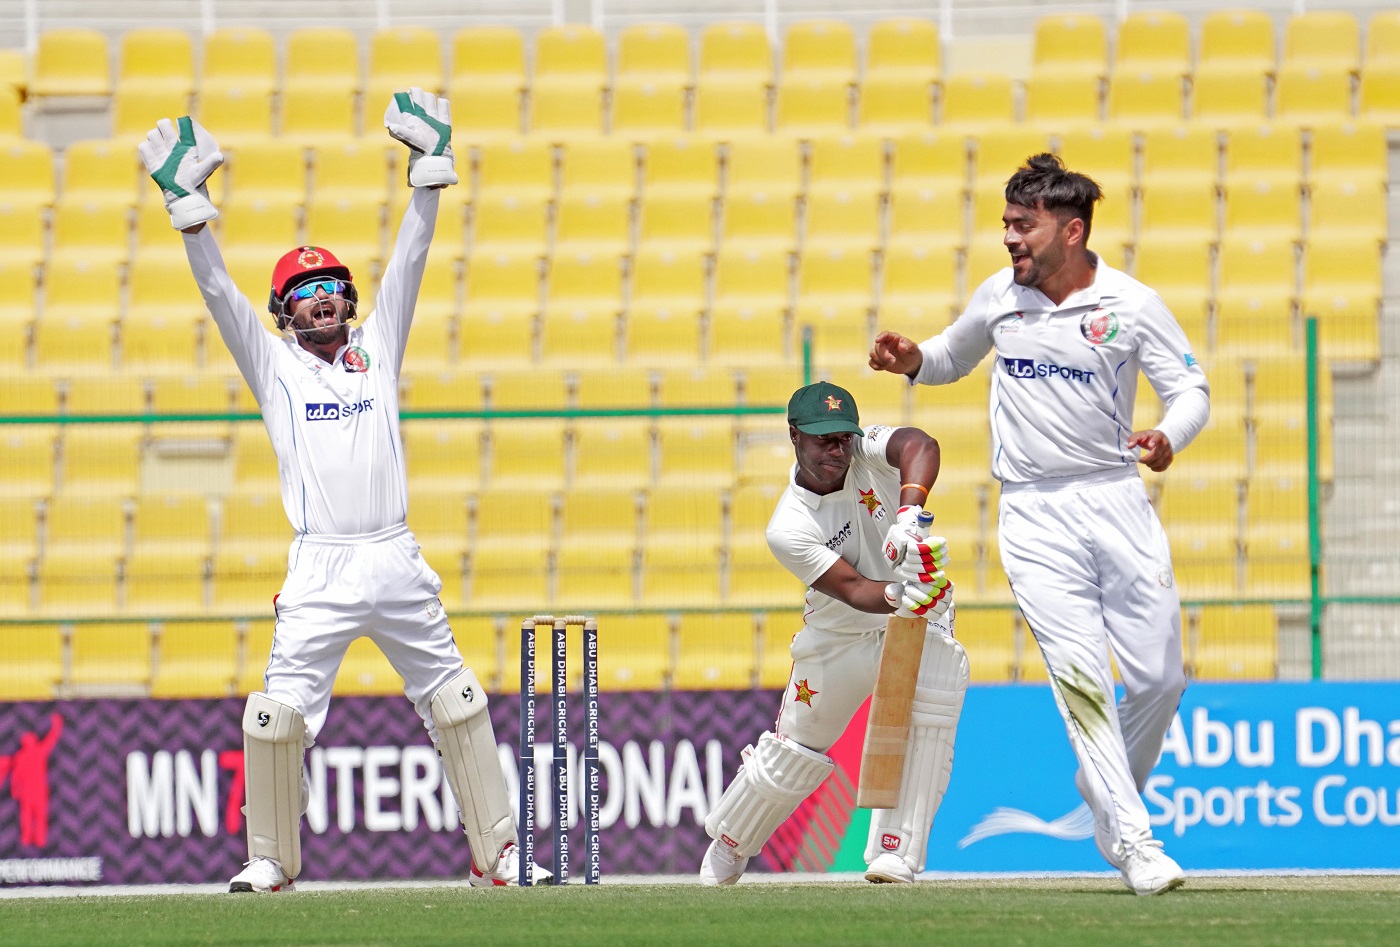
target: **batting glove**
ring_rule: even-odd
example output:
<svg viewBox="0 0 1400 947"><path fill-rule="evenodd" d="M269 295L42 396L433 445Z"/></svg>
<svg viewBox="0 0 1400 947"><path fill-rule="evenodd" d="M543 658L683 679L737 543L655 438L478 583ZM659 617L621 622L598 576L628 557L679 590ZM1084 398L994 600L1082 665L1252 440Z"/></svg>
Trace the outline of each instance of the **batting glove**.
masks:
<svg viewBox="0 0 1400 947"><path fill-rule="evenodd" d="M178 119L178 131L169 119L160 119L145 141L138 144L138 151L151 177L161 189L174 229L181 230L218 218L218 212L209 199L206 181L222 163L223 157L212 135L187 115Z"/></svg>
<svg viewBox="0 0 1400 947"><path fill-rule="evenodd" d="M451 143L450 101L413 86L408 92L395 93L385 113L384 123L391 136L409 146L408 182L413 187L441 187L458 183Z"/></svg>
<svg viewBox="0 0 1400 947"><path fill-rule="evenodd" d="M925 582L931 581L932 575L944 569L950 561L947 543L943 537L922 537L914 535L906 535L901 548L894 540L886 543L885 553L894 568L896 576L900 581Z"/></svg>
<svg viewBox="0 0 1400 947"><path fill-rule="evenodd" d="M930 576L928 582L891 582L885 588L885 601L902 617L918 616L925 617L938 617L946 612L952 601L953 583L940 571Z"/></svg>

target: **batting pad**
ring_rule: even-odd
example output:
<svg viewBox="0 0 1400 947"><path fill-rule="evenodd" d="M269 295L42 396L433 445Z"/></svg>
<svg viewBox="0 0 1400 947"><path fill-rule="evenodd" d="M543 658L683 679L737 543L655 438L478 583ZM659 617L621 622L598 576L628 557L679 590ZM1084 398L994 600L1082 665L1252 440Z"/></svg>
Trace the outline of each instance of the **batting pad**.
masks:
<svg viewBox="0 0 1400 947"><path fill-rule="evenodd" d="M305 721L300 712L259 692L249 694L243 719L245 782L245 815L250 859L259 856L278 860L288 878L295 879L301 871L300 822L302 800Z"/></svg>
<svg viewBox="0 0 1400 947"><path fill-rule="evenodd" d="M956 730L970 676L967 656L959 641L932 629L926 638L912 708L909 740L898 806L892 809L873 810L865 857L867 865L884 852L896 853L915 874L925 868L928 835L950 779Z"/></svg>
<svg viewBox="0 0 1400 947"><path fill-rule="evenodd" d="M465 668L440 688L431 700L431 714L438 731L438 748L447 778L461 810L464 829L475 866L484 874L493 871L504 847L517 841L514 819L497 755L495 738L487 709L487 695L471 668Z"/></svg>
<svg viewBox="0 0 1400 947"><path fill-rule="evenodd" d="M834 769L834 762L827 756L765 731L758 739L757 749L750 745L743 750L740 770L706 820L705 829L710 836L730 847L734 854L743 857L756 855L769 838L807 796L817 788Z"/></svg>

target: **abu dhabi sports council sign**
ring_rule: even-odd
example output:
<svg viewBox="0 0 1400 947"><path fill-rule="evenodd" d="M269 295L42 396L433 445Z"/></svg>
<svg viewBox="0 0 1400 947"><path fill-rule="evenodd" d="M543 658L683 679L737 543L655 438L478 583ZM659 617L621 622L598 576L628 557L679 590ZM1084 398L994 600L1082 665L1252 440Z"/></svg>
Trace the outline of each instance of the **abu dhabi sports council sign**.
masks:
<svg viewBox="0 0 1400 947"><path fill-rule="evenodd" d="M1400 869L1400 684L1207 684L1190 685L1168 733L1159 764L1145 787L1144 799L1157 836L1186 869ZM1097 870L1105 868L1092 842L1092 819L1073 786L1075 761L1047 686L1005 686L970 688L959 732L952 783L934 827L928 862L932 870L971 871Z"/></svg>

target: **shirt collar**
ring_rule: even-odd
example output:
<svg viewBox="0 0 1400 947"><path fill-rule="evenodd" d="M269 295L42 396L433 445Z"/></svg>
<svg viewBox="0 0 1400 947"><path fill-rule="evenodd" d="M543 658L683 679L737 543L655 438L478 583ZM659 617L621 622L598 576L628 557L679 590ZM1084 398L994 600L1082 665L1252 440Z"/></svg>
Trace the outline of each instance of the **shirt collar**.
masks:
<svg viewBox="0 0 1400 947"><path fill-rule="evenodd" d="M1039 289L1023 287L1011 280L1011 289L1018 311L1027 310L1050 312L1101 305L1105 296L1113 295L1103 283L1106 274L1116 272L1103 261L1102 257L1095 254L1097 260L1092 281L1089 286L1073 293L1057 306Z"/></svg>
<svg viewBox="0 0 1400 947"><path fill-rule="evenodd" d="M848 470L846 483L841 489L825 495L815 493L799 485L796 480L797 466L795 461L789 472L790 488L792 494L810 509L817 509L823 500L827 498L843 492L849 483L850 471Z"/></svg>

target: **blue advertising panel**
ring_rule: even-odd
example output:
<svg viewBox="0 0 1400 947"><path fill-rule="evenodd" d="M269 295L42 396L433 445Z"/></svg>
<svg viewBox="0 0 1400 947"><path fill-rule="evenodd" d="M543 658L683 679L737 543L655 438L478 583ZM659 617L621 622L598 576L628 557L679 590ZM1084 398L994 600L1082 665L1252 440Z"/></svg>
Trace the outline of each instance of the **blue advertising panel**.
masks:
<svg viewBox="0 0 1400 947"><path fill-rule="evenodd" d="M1400 683L1192 684L1186 692L1144 796L1155 834L1186 869L1400 869ZM936 871L1056 871L1107 870L1092 841L1092 820L1073 784L1076 762L1048 685L1007 685L970 687L959 728L952 781L931 836L927 868Z"/></svg>

